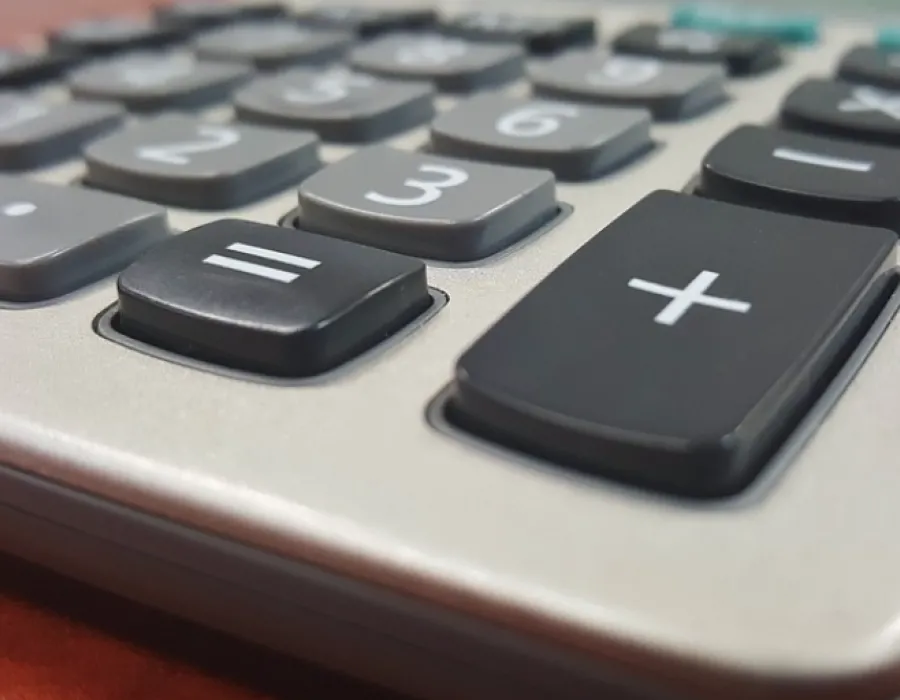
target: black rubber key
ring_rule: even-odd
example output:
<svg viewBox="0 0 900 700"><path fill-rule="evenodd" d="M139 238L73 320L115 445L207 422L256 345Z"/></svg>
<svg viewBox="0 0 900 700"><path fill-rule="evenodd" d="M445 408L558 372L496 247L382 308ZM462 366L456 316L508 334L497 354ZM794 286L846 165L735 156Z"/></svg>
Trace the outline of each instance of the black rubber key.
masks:
<svg viewBox="0 0 900 700"><path fill-rule="evenodd" d="M520 42L530 53L537 55L548 55L575 47L594 43L597 34L594 17L543 17L522 15L509 12L477 11L450 17L442 22L442 30L445 34L473 40Z"/></svg>
<svg viewBox="0 0 900 700"><path fill-rule="evenodd" d="M781 109L781 123L788 128L857 140L896 146L900 144L900 92L891 92L867 85L857 85L841 82L814 79L803 82L788 95Z"/></svg>
<svg viewBox="0 0 900 700"><path fill-rule="evenodd" d="M632 28L618 37L613 44L615 50L620 53L658 57L663 59L718 63L727 67L729 74L739 76L758 74L778 66L781 62L781 44L772 38L731 35L694 29L673 28L650 23L646 23Z"/></svg>
<svg viewBox="0 0 900 700"><path fill-rule="evenodd" d="M860 46L852 49L842 58L838 70L839 77L850 82L873 86L891 90L900 90L900 53L881 50L867 46Z"/></svg>
<svg viewBox="0 0 900 700"><path fill-rule="evenodd" d="M598 107L511 97L493 94L483 94L470 99L438 117L432 124L430 147L436 152L461 158L549 169L560 179L576 181L593 178L611 171L647 152L652 146L650 131L651 115L647 110L611 107Z"/></svg>
<svg viewBox="0 0 900 700"><path fill-rule="evenodd" d="M363 38L369 38L390 32L422 29L433 24L437 18L436 12L429 8L376 8L359 5L322 4L322 6L297 14L297 20L302 24L317 27L335 28L352 32Z"/></svg>
<svg viewBox="0 0 900 700"><path fill-rule="evenodd" d="M459 360L447 414L453 422L488 439L567 466L655 490L696 498L722 497L739 492L753 480L802 417L854 345L893 284L896 235L888 230L817 221L668 192L653 192L559 266L469 349Z"/></svg>
<svg viewBox="0 0 900 700"><path fill-rule="evenodd" d="M120 276L117 328L127 335L171 352L232 368L281 377L305 377L332 369L391 336L431 306L424 263L391 253L304 232L239 220L222 220L186 232L149 251Z"/></svg>
<svg viewBox="0 0 900 700"><path fill-rule="evenodd" d="M434 99L435 92L431 84L389 80L350 71L341 66L325 69L296 69L282 72L275 76L258 79L236 93L234 100L236 116L244 122L313 130L324 140L345 143L365 143L388 137L428 122L435 113Z"/></svg>
<svg viewBox="0 0 900 700"><path fill-rule="evenodd" d="M523 75L525 68L525 52L516 44L489 44L433 34L406 34L389 35L359 47L351 53L350 62L356 70L390 78L432 82L441 92L464 93L507 83Z"/></svg>
<svg viewBox="0 0 900 700"><path fill-rule="evenodd" d="M161 26L174 28L182 32L193 32L244 20L268 19L285 15L287 10L280 2L232 2L220 0L174 0L176 1L158 8L156 12L156 19Z"/></svg>
<svg viewBox="0 0 900 700"><path fill-rule="evenodd" d="M485 258L515 243L550 221L559 211L553 174L549 171L480 163L428 154L408 152L384 146L370 146L324 168L304 181L299 190L299 227L412 256L461 262Z"/></svg>
<svg viewBox="0 0 900 700"><path fill-rule="evenodd" d="M0 174L0 300L15 302L45 301L71 292L121 270L151 246L170 235L165 209L157 206L115 195L95 192L81 188L55 185Z"/></svg>
<svg viewBox="0 0 900 700"><path fill-rule="evenodd" d="M71 59L54 54L36 53L25 53L0 49L0 89L26 87L55 79L67 68L71 65Z"/></svg>
<svg viewBox="0 0 900 700"><path fill-rule="evenodd" d="M747 125L738 128L715 145L704 159L698 192L712 198L816 218L887 227L900 233L900 150L757 126Z"/></svg>
<svg viewBox="0 0 900 700"><path fill-rule="evenodd" d="M163 47L179 39L179 34L171 28L164 27L148 20L125 17L102 17L100 18L83 20L64 27L50 35L48 39L49 45L54 52L78 57L103 56L126 50Z"/></svg>
<svg viewBox="0 0 900 700"><path fill-rule="evenodd" d="M125 112L117 106L103 103L76 100L57 104L44 103L29 97L0 93L0 170L11 171L20 171L47 166L77 156L87 144L115 129L124 121Z"/></svg>

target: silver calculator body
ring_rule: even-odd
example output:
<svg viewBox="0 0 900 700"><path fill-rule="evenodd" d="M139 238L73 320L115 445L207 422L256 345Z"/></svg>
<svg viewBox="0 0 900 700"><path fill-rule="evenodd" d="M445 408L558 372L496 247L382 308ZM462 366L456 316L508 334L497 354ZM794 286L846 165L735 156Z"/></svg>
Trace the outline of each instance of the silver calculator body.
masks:
<svg viewBox="0 0 900 700"><path fill-rule="evenodd" d="M769 124L791 87L810 76L828 77L850 46L871 43L892 8L858 3L792 3L789 9L821 15L821 38L813 44L786 48L784 65L762 76L727 82L728 102L692 120L651 125L657 148L634 164L593 181L555 185L565 215L545 230L482 262L428 264L428 281L441 306L419 323L337 370L301 381L261 381L231 372L217 372L109 340L100 327L117 294L115 274L51 302L0 307L0 548L91 584L246 639L417 696L428 698L689 698L704 699L894 698L900 691L900 558L897 554L900 434L900 328L893 320L900 298L890 298L850 357L752 485L731 499L689 502L569 470L472 437L446 422L440 407L459 355L567 258L654 189L685 191L711 146L740 124ZM640 22L668 22L671 6L640 2L558 2L505 5L518 14L596 13L602 43ZM244 205L215 213L169 206L170 225L181 232L224 217L276 224L297 207L296 185ZM37 181L69 185L82 179L86 164L76 157L26 174ZM428 143L427 125L387 138L389 146L413 151ZM229 123L233 111L225 100L200 112L211 123ZM320 153L327 164L347 157L356 147L324 144ZM525 79L502 87L510 95L528 95ZM67 100L62 84L49 85L46 100ZM464 98L441 95L437 109L447 111ZM468 9L451 1L441 11Z"/></svg>

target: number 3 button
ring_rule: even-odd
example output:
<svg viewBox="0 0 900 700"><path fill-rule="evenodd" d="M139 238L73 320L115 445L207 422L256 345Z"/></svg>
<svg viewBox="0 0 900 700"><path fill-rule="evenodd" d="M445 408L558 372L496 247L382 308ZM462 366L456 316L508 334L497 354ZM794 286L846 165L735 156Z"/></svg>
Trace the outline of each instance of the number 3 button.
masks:
<svg viewBox="0 0 900 700"><path fill-rule="evenodd" d="M573 181L590 179L615 168L651 148L650 127L652 119L649 111L641 109L593 107L562 103L535 101L488 94L473 98L439 117L432 125L431 142L434 151L447 155L517 165L528 165L552 170L560 179Z"/></svg>
<svg viewBox="0 0 900 700"><path fill-rule="evenodd" d="M299 181L319 167L318 138L309 132L207 123L180 114L156 118L117 133L93 144L85 152L87 167L86 184L99 188L162 204L203 210L226 209L241 206L274 193Z"/></svg>
<svg viewBox="0 0 900 700"><path fill-rule="evenodd" d="M299 192L300 207L297 222L299 227L364 244L418 257L459 262L476 260L498 252L548 222L558 211L553 173L547 171L483 164L375 146L358 152L315 174L303 183Z"/></svg>

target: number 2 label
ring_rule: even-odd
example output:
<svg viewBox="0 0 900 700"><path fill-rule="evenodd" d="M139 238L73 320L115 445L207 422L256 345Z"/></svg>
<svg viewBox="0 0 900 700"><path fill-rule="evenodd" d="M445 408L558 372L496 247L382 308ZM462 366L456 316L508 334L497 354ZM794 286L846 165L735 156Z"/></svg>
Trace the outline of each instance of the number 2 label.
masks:
<svg viewBox="0 0 900 700"><path fill-rule="evenodd" d="M137 157L144 160L180 166L186 166L191 162L189 156L201 153L220 150L232 146L240 141L240 134L235 130L224 126L204 125L197 128L198 140L188 141L141 147L137 150Z"/></svg>

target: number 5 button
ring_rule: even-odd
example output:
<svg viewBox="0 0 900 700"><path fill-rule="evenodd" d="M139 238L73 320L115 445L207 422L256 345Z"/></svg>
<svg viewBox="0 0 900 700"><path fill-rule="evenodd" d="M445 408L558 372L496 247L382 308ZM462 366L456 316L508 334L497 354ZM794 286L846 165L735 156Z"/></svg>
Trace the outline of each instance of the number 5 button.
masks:
<svg viewBox="0 0 900 700"><path fill-rule="evenodd" d="M274 193L298 181L319 167L317 136L309 132L204 123L199 120L178 115L170 115L151 120L129 129L124 130L93 144L85 153L88 168L86 182L92 186L163 204L207 210L237 207Z"/></svg>
<svg viewBox="0 0 900 700"><path fill-rule="evenodd" d="M561 180L585 180L610 170L651 148L650 130L651 118L649 111L638 109L593 107L562 103L536 101L486 94L472 99L438 118L432 125L431 139L433 150L448 155L518 165L529 165L552 170Z"/></svg>
<svg viewBox="0 0 900 700"><path fill-rule="evenodd" d="M451 261L470 261L486 257L510 245L550 220L558 211L553 173L547 171L483 164L375 146L358 152L315 174L303 183L299 192L299 227L412 256Z"/></svg>

